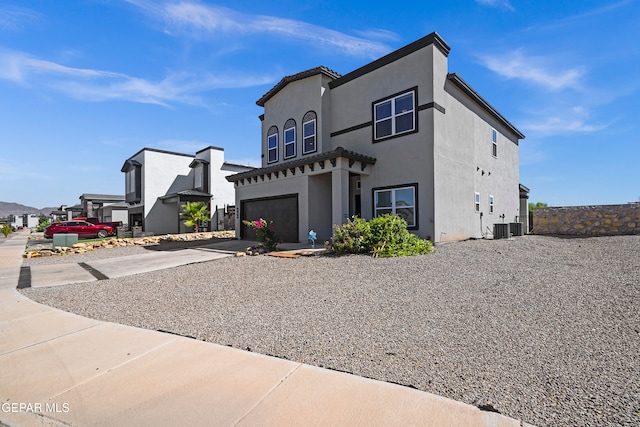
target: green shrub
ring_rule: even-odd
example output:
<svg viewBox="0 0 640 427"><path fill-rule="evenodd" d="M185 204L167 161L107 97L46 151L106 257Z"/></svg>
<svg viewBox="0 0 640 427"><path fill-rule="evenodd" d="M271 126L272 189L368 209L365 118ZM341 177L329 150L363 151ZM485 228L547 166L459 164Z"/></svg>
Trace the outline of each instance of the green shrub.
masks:
<svg viewBox="0 0 640 427"><path fill-rule="evenodd" d="M39 223L39 224L36 229L37 232L41 232L45 230L44 229L50 225L50 222L47 220L44 221Z"/></svg>
<svg viewBox="0 0 640 427"><path fill-rule="evenodd" d="M7 238L9 234L11 234L13 231L12 227L8 224L3 224L0 228L0 233L1 233Z"/></svg>
<svg viewBox="0 0 640 427"><path fill-rule="evenodd" d="M433 247L432 242L417 237L409 232L405 221L397 215L385 214L368 221L361 218L355 217L346 224L341 226L334 226L333 249L334 253L372 253L374 257L386 257L419 255L433 253Z"/></svg>
<svg viewBox="0 0 640 427"><path fill-rule="evenodd" d="M337 253L367 253L372 251L369 245L370 238L370 225L366 220L354 216L348 223L341 226L334 226L333 239L333 251Z"/></svg>

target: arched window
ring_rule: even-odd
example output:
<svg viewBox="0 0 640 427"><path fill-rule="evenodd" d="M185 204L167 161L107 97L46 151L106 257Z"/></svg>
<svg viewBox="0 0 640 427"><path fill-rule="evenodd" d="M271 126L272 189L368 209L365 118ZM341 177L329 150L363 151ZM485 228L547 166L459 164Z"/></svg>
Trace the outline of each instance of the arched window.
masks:
<svg viewBox="0 0 640 427"><path fill-rule="evenodd" d="M290 119L285 122L283 134L284 140L284 159L288 159L296 156L296 125L295 120Z"/></svg>
<svg viewBox="0 0 640 427"><path fill-rule="evenodd" d="M267 161L269 163L278 162L278 129L275 125L269 128L267 135L268 147Z"/></svg>
<svg viewBox="0 0 640 427"><path fill-rule="evenodd" d="M317 140L316 136L317 122L317 114L313 111L309 111L304 115L303 120L303 154L307 154L312 153L317 151Z"/></svg>

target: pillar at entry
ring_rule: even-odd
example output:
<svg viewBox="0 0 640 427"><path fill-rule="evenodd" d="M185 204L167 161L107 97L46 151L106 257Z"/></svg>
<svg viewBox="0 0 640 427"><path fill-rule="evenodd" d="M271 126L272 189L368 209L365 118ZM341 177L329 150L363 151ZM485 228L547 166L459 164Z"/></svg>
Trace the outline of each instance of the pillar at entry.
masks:
<svg viewBox="0 0 640 427"><path fill-rule="evenodd" d="M337 167L332 172L332 224L337 225L347 224L349 211L349 170L339 168L343 159L338 159Z"/></svg>

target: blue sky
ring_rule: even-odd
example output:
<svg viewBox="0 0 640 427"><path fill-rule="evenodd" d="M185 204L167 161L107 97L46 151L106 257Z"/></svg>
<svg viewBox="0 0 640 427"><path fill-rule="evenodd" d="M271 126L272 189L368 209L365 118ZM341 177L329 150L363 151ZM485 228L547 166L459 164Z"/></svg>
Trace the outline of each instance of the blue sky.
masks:
<svg viewBox="0 0 640 427"><path fill-rule="evenodd" d="M344 74L436 30L451 47L448 71L457 73L527 136L520 144L520 181L531 189L531 201L543 201L553 206L624 203L640 199L640 0L603 1L491 0L396 2L380 1L286 0L277 2L170 0L77 0L64 3L26 0L3 0L0 4L0 200L39 207L77 204L82 193L124 194L124 174L119 171L124 161L144 146L190 154L209 145L224 147L227 161L259 166L261 108L254 103L284 76L322 65Z"/></svg>

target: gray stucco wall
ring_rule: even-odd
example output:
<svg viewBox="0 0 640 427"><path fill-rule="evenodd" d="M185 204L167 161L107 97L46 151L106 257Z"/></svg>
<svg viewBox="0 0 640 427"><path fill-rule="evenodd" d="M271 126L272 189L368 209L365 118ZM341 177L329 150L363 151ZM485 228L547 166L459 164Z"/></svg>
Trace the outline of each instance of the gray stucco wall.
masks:
<svg viewBox="0 0 640 427"><path fill-rule="evenodd" d="M470 237L482 237L493 231L493 224L515 222L519 215L519 164L517 139L458 89L448 82L445 86L445 114L435 113L434 167L435 173L435 241L459 240ZM492 129L496 129L498 147L496 158L492 154ZM475 212L475 192L480 194L480 213ZM491 195L494 200L493 214L490 212L489 201Z"/></svg>
<svg viewBox="0 0 640 427"><path fill-rule="evenodd" d="M316 175L308 177L309 211L309 221L308 225L309 229L313 229L317 234L318 243L321 243L331 238L332 234L332 177L330 173Z"/></svg>
<svg viewBox="0 0 640 427"><path fill-rule="evenodd" d="M582 206L539 208L533 212L533 233L544 235L573 235L592 236L640 234L640 203L632 203L634 204L616 205Z"/></svg>
<svg viewBox="0 0 640 427"><path fill-rule="evenodd" d="M328 78L319 74L297 81L291 82L265 104L264 117L262 124L262 167L269 166L305 157L302 153L302 125L304 115L309 111L313 111L317 114L316 133L317 153L327 150L323 145L323 141L329 137L325 130L329 127L323 117L323 105L327 103L327 99L329 95ZM284 160L284 142L283 137L284 125L290 118L296 121L296 156ZM268 163L267 151L267 133L272 126L276 126L278 130L278 162Z"/></svg>
<svg viewBox="0 0 640 427"><path fill-rule="evenodd" d="M286 194L298 194L298 222L299 235L302 242L309 230L309 224L308 220L309 210L309 190L308 175L290 175L287 177L281 177L277 179L261 181L259 177L257 182L239 184L236 188L236 222L235 226L236 232L236 237L240 239L240 229L245 226L241 223L242 214L241 210L242 206L242 201L278 196Z"/></svg>
<svg viewBox="0 0 640 427"><path fill-rule="evenodd" d="M360 175L361 215L369 220L373 215L373 189L417 184L418 228L414 231L418 236L440 241L479 237L493 229L493 223L517 221L519 214L519 168L517 137L475 101L448 81L448 56L433 45L429 45L355 77L339 81L329 89L328 78L318 75L290 83L266 102L262 130L263 166L267 166L267 131L274 124L279 132L279 162L283 161L283 126L287 119L294 118L297 124L298 158L300 157L301 119L305 112L313 109L318 115L318 131L319 151L328 151L339 147L378 159L369 173ZM373 103L415 89L417 94L416 103L417 131L381 141L373 141ZM292 193L299 183L279 180L265 185L262 196ZM302 207L308 204L300 198L300 228L306 233L310 222L319 220L318 211L308 206L305 213ZM326 187L316 182L303 186L311 198L319 191L319 199L324 201ZM491 155L491 128L498 131L498 157ZM474 210L475 191L480 193L481 215ZM240 189L241 198L246 199L255 189ZM489 212L489 195L494 197L494 212ZM353 190L349 204L353 207Z"/></svg>
<svg viewBox="0 0 640 427"><path fill-rule="evenodd" d="M353 151L374 157L378 159L370 175L361 177L361 192L362 216L368 219L373 217L373 189L378 188L414 184L418 184L418 228L412 232L423 238L433 238L434 233L433 202L433 107L416 112L418 132L404 135L400 137L377 142L373 141L373 129L371 125L332 137L331 141L332 149L341 146ZM420 50L332 90L332 108L331 116L332 132L337 132L372 121L372 104L382 99L417 87L417 105L421 106L433 101L432 63L433 56L444 57L442 53L432 46L428 46Z"/></svg>

